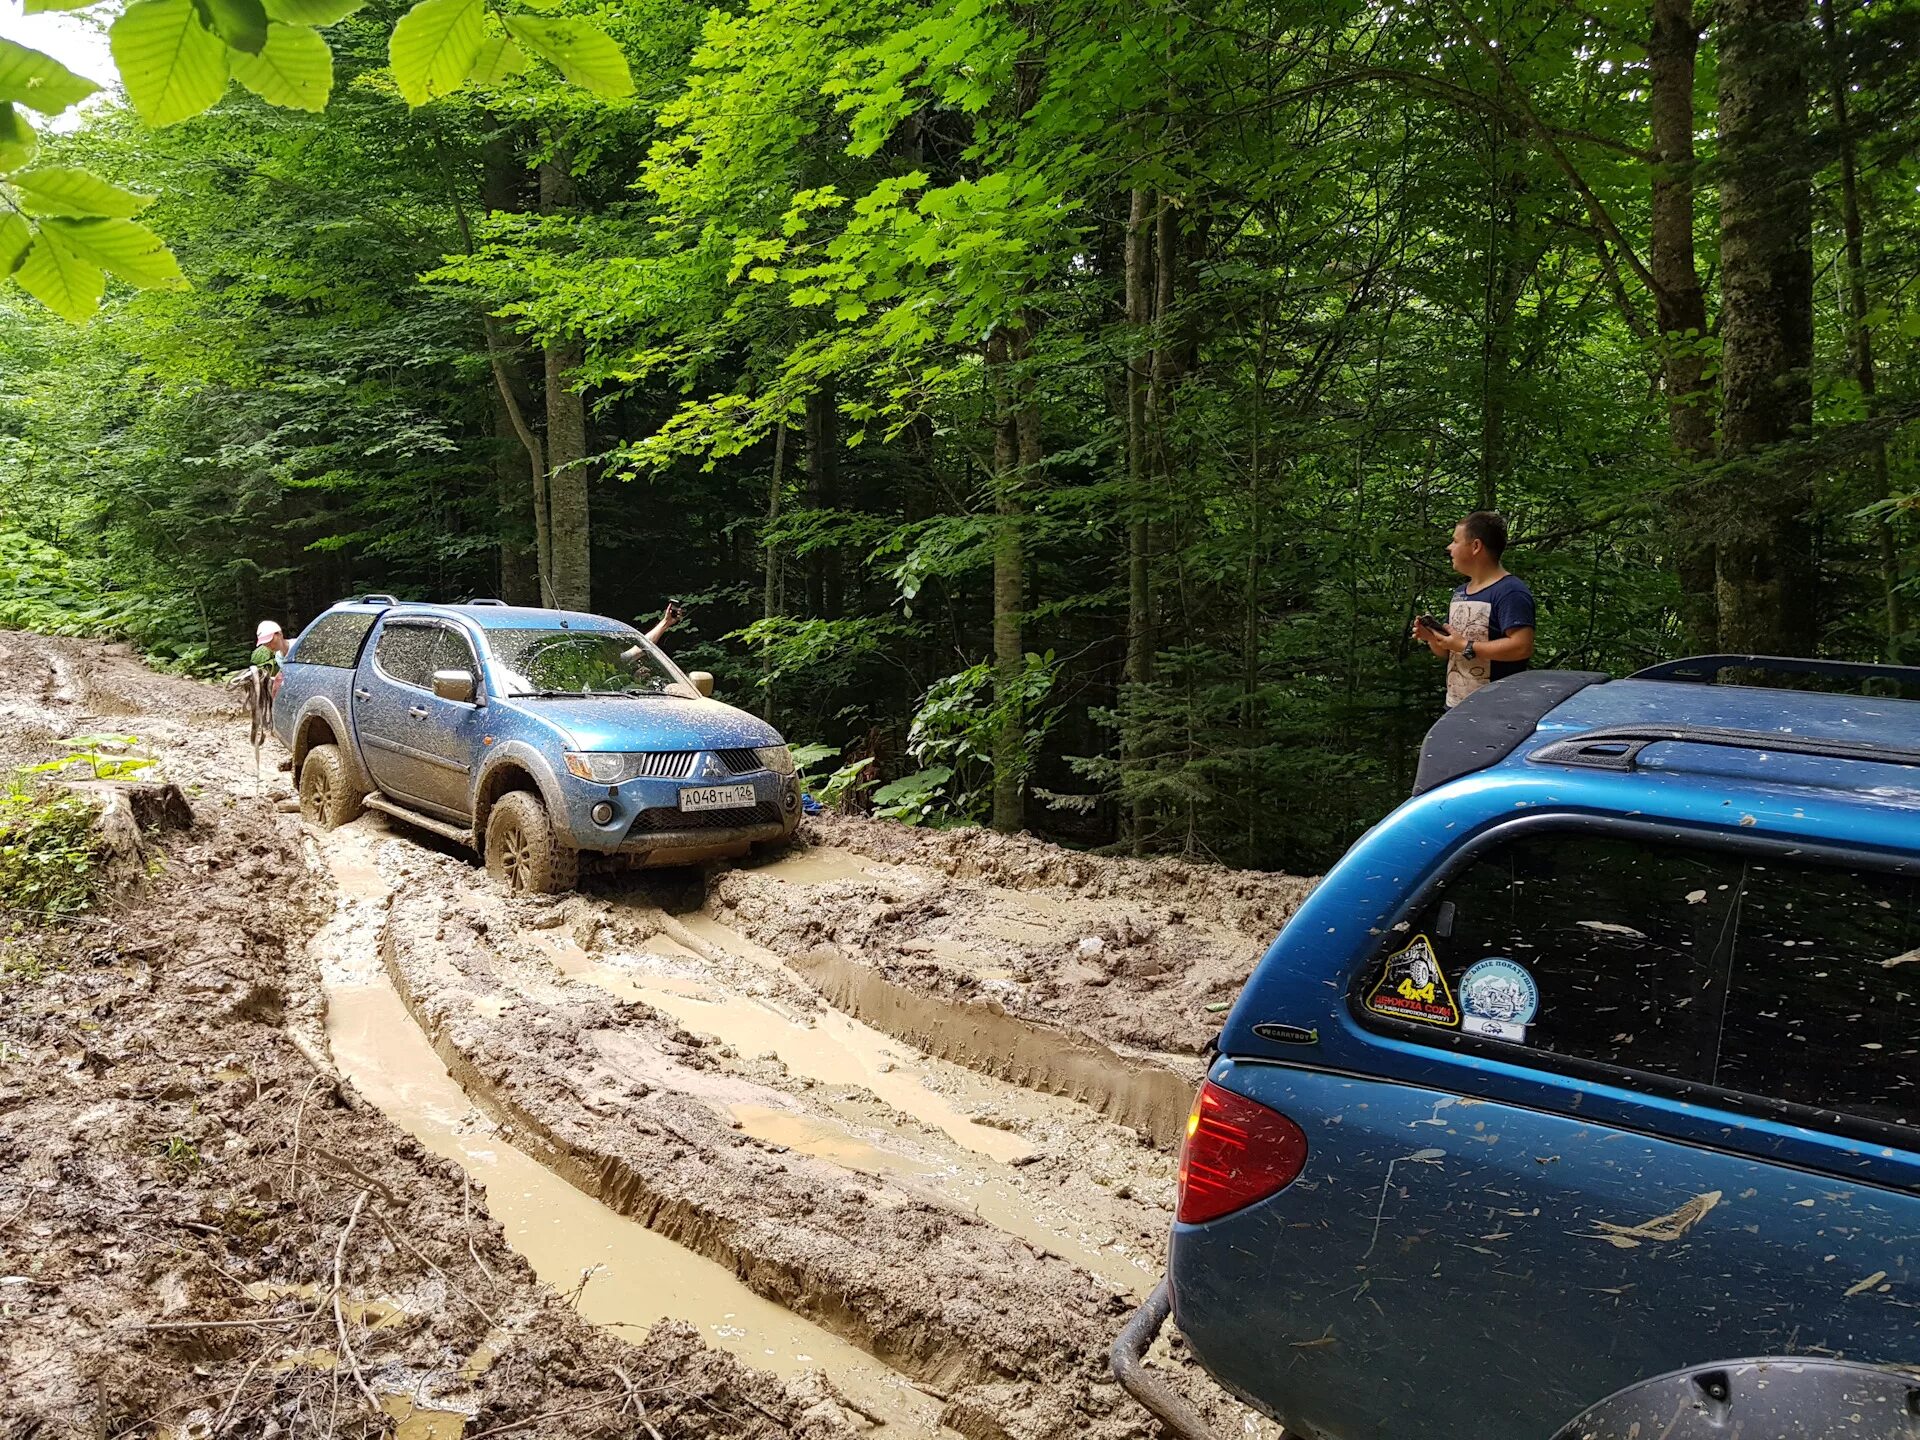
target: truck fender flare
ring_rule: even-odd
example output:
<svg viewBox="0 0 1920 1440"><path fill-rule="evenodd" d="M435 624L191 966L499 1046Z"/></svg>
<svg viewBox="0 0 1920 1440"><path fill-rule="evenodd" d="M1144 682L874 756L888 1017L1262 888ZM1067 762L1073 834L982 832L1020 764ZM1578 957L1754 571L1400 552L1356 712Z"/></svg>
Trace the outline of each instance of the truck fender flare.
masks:
<svg viewBox="0 0 1920 1440"><path fill-rule="evenodd" d="M491 749L475 776L470 805L476 848L484 850L486 827L492 802L483 803L482 798L487 794L490 778L504 766L510 765L531 774L542 801L551 817L563 817L566 813L556 777L547 759L532 745L516 740Z"/></svg>
<svg viewBox="0 0 1920 1440"><path fill-rule="evenodd" d="M349 779L365 793L371 792L374 787L362 763L351 727L332 700L322 695L310 699L301 709L293 726L292 772L297 784L300 768L312 746L316 722L331 732L345 764Z"/></svg>

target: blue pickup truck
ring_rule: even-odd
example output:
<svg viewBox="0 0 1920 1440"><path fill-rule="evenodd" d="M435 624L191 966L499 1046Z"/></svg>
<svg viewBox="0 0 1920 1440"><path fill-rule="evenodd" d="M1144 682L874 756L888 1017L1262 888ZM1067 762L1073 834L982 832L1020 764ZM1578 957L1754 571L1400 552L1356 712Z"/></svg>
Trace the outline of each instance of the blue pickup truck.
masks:
<svg viewBox="0 0 1920 1440"><path fill-rule="evenodd" d="M1232 1007L1189 1122L1167 1278L1115 1347L1120 1379L1184 1440L1207 1430L1142 1364L1146 1342L1171 1311L1194 1356L1226 1386L1306 1440L1542 1440L1591 1405L1569 1436L1767 1439L1920 1435L1920 1380L1882 1367L1920 1364L1920 701L1796 688L1817 681L1920 693L1920 669L1745 655L1677 660L1626 679L1551 671L1506 678L1475 693L1433 727L1412 797L1355 844L1284 928Z"/></svg>
<svg viewBox="0 0 1920 1440"><path fill-rule="evenodd" d="M366 595L335 605L312 622L292 646L274 708L274 730L289 750L304 816L326 829L349 822L368 806L480 851L495 878L512 890L548 894L574 884L582 854L609 857L637 866L676 865L732 856L791 835L801 815L800 794L789 749L773 726L711 698L711 675L684 672L633 628L601 616L480 601L455 605L400 603L390 596Z"/></svg>

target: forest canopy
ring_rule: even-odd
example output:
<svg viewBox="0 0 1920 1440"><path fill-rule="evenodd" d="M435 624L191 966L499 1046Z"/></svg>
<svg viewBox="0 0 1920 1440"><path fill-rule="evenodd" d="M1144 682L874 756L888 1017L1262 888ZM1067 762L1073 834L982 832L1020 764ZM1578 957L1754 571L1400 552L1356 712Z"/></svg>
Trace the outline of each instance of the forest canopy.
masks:
<svg viewBox="0 0 1920 1440"><path fill-rule="evenodd" d="M481 595L650 619L674 596L690 611L668 648L775 723L862 803L920 822L959 819L1258 866L1319 867L1401 796L1442 694L1439 664L1407 631L1457 584L1443 547L1466 511L1498 507L1540 608L1536 664L1619 672L1686 651L1920 657L1920 294L1920 5L1904 0L1298 4L1285 0L991 0L536 3L137 0L112 30L124 86L36 129L20 110L66 80L0 75L0 251L16 280L0 303L0 624L132 637L157 658L204 671L240 663L262 615L295 629L336 599L369 589L441 601ZM204 72L152 73L162 22Z"/></svg>

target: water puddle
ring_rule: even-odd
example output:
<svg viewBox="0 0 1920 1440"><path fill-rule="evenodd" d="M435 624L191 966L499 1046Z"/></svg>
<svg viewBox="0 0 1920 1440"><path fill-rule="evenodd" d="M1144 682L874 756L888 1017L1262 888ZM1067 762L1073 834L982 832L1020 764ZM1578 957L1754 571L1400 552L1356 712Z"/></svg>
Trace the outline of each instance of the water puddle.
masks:
<svg viewBox="0 0 1920 1440"><path fill-rule="evenodd" d="M566 1183L492 1131L444 1068L389 983L329 986L328 1034L337 1064L373 1104L432 1151L459 1164L486 1192L488 1210L545 1283L566 1294L591 1272L576 1304L585 1319L627 1332L632 1339L661 1318L681 1318L697 1326L708 1341L748 1364L785 1376L820 1368L855 1401L904 1436L937 1436L940 1405L862 1350L747 1290L728 1270L617 1214ZM455 1431L418 1431L421 1440Z"/></svg>
<svg viewBox="0 0 1920 1440"><path fill-rule="evenodd" d="M776 1002L729 991L696 998L684 985L660 986L648 973L598 964L565 933L534 932L526 936L550 956L562 973L594 984L623 999L643 1002L671 1016L693 1033L710 1036L744 1055L774 1054L791 1073L827 1086L863 1086L888 1106L950 1136L959 1145L1003 1164L1030 1157L1034 1147L1017 1135L982 1124L926 1085L897 1043L863 1023L837 1011L791 1013ZM781 959L704 915L677 917L696 939L792 978Z"/></svg>
<svg viewBox="0 0 1920 1440"><path fill-rule="evenodd" d="M461 1440L467 1419L463 1413L416 1407L412 1400L405 1396L389 1395L382 1397L382 1410L396 1422L395 1440Z"/></svg>
<svg viewBox="0 0 1920 1440"><path fill-rule="evenodd" d="M766 864L751 866L750 873L793 884L826 884L853 881L870 883L876 880L890 880L921 884L918 877L893 867L885 867L853 852L825 846L818 846L796 851Z"/></svg>

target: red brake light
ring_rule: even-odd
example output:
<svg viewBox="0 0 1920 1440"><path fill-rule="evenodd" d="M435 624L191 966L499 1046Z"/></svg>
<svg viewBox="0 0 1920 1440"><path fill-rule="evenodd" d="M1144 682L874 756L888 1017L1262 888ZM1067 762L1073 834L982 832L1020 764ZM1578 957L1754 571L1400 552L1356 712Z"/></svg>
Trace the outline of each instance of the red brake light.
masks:
<svg viewBox="0 0 1920 1440"><path fill-rule="evenodd" d="M1178 1222L1199 1223L1216 1219L1278 1192L1300 1175L1308 1152L1304 1132L1287 1116L1207 1081L1201 1086L1189 1118L1179 1166Z"/></svg>

